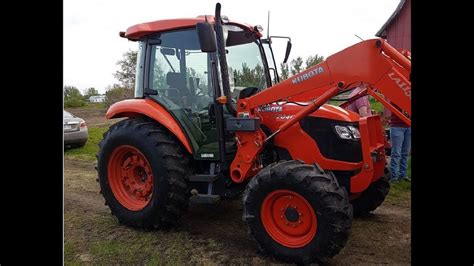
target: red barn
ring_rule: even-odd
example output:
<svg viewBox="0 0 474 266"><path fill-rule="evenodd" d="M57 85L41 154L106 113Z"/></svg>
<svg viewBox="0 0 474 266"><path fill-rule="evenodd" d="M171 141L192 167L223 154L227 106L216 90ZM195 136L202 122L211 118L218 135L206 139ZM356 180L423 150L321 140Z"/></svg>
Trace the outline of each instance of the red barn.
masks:
<svg viewBox="0 0 474 266"><path fill-rule="evenodd" d="M401 0L395 11L393 13L378 32L377 31L376 36L386 39L391 45L398 49L405 49L411 52L411 0Z"/></svg>

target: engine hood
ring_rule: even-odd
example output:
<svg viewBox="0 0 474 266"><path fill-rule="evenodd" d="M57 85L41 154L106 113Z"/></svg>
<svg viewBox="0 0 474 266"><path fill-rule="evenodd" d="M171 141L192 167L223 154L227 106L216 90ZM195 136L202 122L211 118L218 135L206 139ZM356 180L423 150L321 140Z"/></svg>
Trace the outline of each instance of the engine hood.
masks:
<svg viewBox="0 0 474 266"><path fill-rule="evenodd" d="M274 103L265 105L258 108L259 113L263 124L270 128L271 130L275 130L279 125L290 119L298 112L305 107L297 104L291 103L286 104L280 103ZM329 119L347 122L357 122L359 119L359 115L351 111L346 110L337 106L326 104L322 106L316 111L310 114L309 116Z"/></svg>

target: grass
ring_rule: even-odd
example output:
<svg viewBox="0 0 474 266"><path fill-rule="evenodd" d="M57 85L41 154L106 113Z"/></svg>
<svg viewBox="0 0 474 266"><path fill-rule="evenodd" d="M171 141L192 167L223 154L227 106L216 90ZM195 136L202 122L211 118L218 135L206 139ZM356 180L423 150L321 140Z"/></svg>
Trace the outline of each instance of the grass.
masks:
<svg viewBox="0 0 474 266"><path fill-rule="evenodd" d="M395 183L391 183L390 187L390 191L386 198L386 201L392 204L399 205L402 203L405 204L409 204L411 196L411 182L407 181L400 181Z"/></svg>
<svg viewBox="0 0 474 266"><path fill-rule="evenodd" d="M396 183L391 183L389 195L388 193L386 200L391 203L397 205L401 202L408 203L410 202L411 190L411 182L404 180L403 181L395 182ZM411 155L410 155L408 163L408 169L407 171L408 177L412 178L411 177Z"/></svg>
<svg viewBox="0 0 474 266"><path fill-rule="evenodd" d="M166 264L177 265L184 265L189 263L188 258L192 256L191 260L198 261L200 249L195 247L189 240L189 235L185 232L173 232L155 231L147 232L140 230L136 230L119 225L113 217L109 215L90 213L84 217L84 210L78 209L65 211L65 224L64 265L77 265L90 264L107 265L111 264L134 265L162 265ZM88 258L89 261L85 262L83 258Z"/></svg>
<svg viewBox="0 0 474 266"><path fill-rule="evenodd" d="M95 242L90 248L91 255L94 257L94 263L105 264L109 263L112 261L128 264L133 264L138 262L142 263L145 262L150 265L156 265L163 261L159 252L156 252L153 237L149 234L140 236L132 244L125 241L117 241L107 240ZM137 256L137 254L147 255L141 258L141 256Z"/></svg>
<svg viewBox="0 0 474 266"><path fill-rule="evenodd" d="M70 242L66 241L66 242L64 245L64 261L72 262L68 265L79 265L79 261L75 261L75 253L77 252L74 246L75 245Z"/></svg>
<svg viewBox="0 0 474 266"><path fill-rule="evenodd" d="M99 149L98 144L103 137L103 133L104 133L109 129L106 127L89 127L88 130L89 134L89 138L85 146L80 148L65 149L65 156L70 156L79 159L90 161L95 161L96 157L95 156Z"/></svg>

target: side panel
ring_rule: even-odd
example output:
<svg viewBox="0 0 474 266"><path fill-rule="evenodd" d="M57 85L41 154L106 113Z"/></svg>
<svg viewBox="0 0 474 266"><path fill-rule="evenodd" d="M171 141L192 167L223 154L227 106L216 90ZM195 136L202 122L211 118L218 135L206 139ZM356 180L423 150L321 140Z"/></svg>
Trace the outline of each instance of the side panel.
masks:
<svg viewBox="0 0 474 266"><path fill-rule="evenodd" d="M378 115L361 118L353 112L348 111L344 111L337 107L329 105L325 105L320 109L307 117L328 120L334 120L334 123L341 124L359 122L361 138L362 157L360 161L352 162L345 160L335 160L323 155L321 148L328 143L317 143L302 127L301 122L295 124L285 131L275 136L274 145L287 150L293 159L302 160L308 164L316 163L326 170L345 171L352 171L356 174L350 178L350 193L358 193L363 191L373 182L374 182L384 175L385 158L384 149L384 141L380 118ZM300 106L289 104L281 106L275 104L271 104L260 108L259 114L265 124L271 131L275 131L281 123L291 118ZM341 147L332 147L336 151ZM338 145L336 142L328 145ZM322 126L320 125L314 124L314 126Z"/></svg>
<svg viewBox="0 0 474 266"><path fill-rule="evenodd" d="M362 165L362 161L358 162L347 162L330 159L323 156L315 140L302 129L300 123L296 123L287 130L275 136L274 143L275 146L285 148L290 154L293 159L303 160L306 163L311 164L317 162L323 169L330 170L340 170L349 171L361 169ZM259 108L259 114L264 124L273 132L283 123L292 118L303 107L293 104L277 105L279 104L269 104ZM354 113L342 109L338 107L325 104L319 110L311 114L309 117L334 119L343 122L357 122L359 117Z"/></svg>
<svg viewBox="0 0 474 266"><path fill-rule="evenodd" d="M301 127L299 123L297 123L284 132L278 134L275 138L274 145L280 147L285 148L290 154L293 159L302 160L307 164L318 163L323 169L328 170L354 171L362 168L362 162L345 162L331 159L324 157L316 143Z"/></svg>
<svg viewBox="0 0 474 266"><path fill-rule="evenodd" d="M192 148L187 138L183 131L170 113L160 105L152 100L148 99L128 99L116 103L111 106L108 110L106 114L106 118L109 119L123 117L133 117L143 115L145 115L153 119L161 124L173 133L181 142L190 154L194 153L193 152Z"/></svg>

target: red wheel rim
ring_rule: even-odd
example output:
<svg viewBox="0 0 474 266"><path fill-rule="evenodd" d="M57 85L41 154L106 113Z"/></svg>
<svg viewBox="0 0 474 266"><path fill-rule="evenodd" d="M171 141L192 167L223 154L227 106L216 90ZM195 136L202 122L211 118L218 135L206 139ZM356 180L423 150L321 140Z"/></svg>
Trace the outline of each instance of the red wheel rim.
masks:
<svg viewBox="0 0 474 266"><path fill-rule="evenodd" d="M298 193L288 190L276 190L266 196L262 204L261 215L262 222L267 232L275 241L284 246L291 248L297 248L305 246L312 241L316 234L317 226L317 218L314 210L307 200Z"/></svg>
<svg viewBox="0 0 474 266"><path fill-rule="evenodd" d="M146 158L137 148L129 145L123 145L114 149L108 162L108 181L113 194L122 206L132 211L137 211L141 210L147 206L151 199L153 191L153 176L151 167Z"/></svg>

